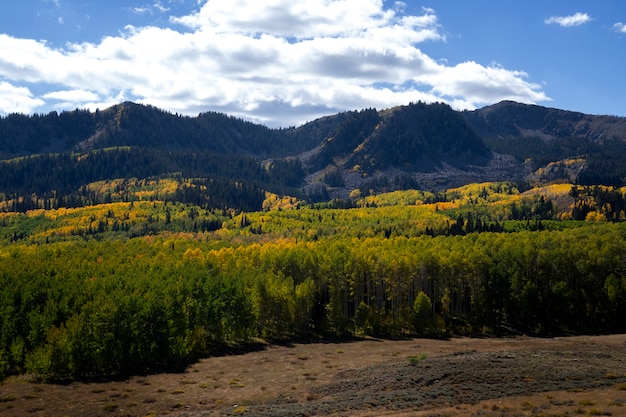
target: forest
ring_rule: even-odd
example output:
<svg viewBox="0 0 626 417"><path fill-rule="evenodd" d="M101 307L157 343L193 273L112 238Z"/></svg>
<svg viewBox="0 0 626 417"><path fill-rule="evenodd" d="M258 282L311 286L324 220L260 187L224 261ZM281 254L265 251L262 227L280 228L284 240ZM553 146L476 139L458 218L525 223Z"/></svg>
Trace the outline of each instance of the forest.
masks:
<svg viewBox="0 0 626 417"><path fill-rule="evenodd" d="M518 334L551 335L626 331L626 169L622 119L586 115L506 102L481 110L459 113L443 103L416 103L385 110L367 109L323 117L296 128L273 129L217 113L183 116L127 102L102 110L0 117L0 308L0 378L24 373L37 380L59 382L115 378L152 372L180 370L196 360L228 347L298 340L335 340L339 338L489 336Z"/></svg>
<svg viewBox="0 0 626 417"><path fill-rule="evenodd" d="M135 197L127 194L114 197L115 190L100 192L89 185L101 181L120 179L145 178L156 179L174 177L189 179L197 186L182 189L169 199L214 208L231 208L250 211L261 209L264 190L285 194L299 194L298 188L304 176L301 166L294 161L280 159L272 161L263 166L254 158L237 154L219 154L207 151L183 151L171 152L151 148L117 147L99 150L84 154L48 154L23 157L0 162L0 209L23 212L39 208L79 207L119 200L129 201Z"/></svg>
<svg viewBox="0 0 626 417"><path fill-rule="evenodd" d="M352 200L311 203L303 199L260 190L254 209L244 210L211 204L210 181L175 176L166 178L104 180L89 184L71 208L33 195L38 207L13 211L8 197L0 216L0 377L24 373L45 381L67 381L115 377L180 368L227 345L244 345L259 339L279 341L307 338L427 336L526 334L546 335L624 331L626 308L626 188L557 184L533 188L507 182L473 184L436 192L409 190L359 197Z"/></svg>

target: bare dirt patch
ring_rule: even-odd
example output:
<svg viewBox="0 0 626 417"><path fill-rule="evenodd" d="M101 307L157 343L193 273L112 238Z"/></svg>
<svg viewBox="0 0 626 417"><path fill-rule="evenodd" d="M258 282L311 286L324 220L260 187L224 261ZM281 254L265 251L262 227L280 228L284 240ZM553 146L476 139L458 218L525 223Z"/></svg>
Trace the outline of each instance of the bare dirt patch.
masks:
<svg viewBox="0 0 626 417"><path fill-rule="evenodd" d="M181 417L236 415L263 416L334 415L357 416L505 416L626 415L626 335L555 338L535 338L525 337L494 339L455 338L450 340L413 339L396 341L371 339L336 343L303 343L281 346L269 345L257 351L203 359L182 373L138 376L122 381L60 385L32 383L27 376L8 378L0 386L0 416L130 416L169 415Z"/></svg>

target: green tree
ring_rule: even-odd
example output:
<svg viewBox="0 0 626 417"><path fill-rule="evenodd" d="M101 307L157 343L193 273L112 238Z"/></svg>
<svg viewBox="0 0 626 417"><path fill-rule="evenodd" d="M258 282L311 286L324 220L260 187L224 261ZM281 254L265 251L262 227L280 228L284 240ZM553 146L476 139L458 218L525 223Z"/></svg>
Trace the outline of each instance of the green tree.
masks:
<svg viewBox="0 0 626 417"><path fill-rule="evenodd" d="M306 333L310 330L310 326L313 318L313 313L317 297L317 290L316 285L313 279L307 278L301 283L297 285L295 289L296 319L296 331Z"/></svg>
<svg viewBox="0 0 626 417"><path fill-rule="evenodd" d="M418 334L421 335L427 334L432 328L432 304L431 300L426 293L420 290L413 304L414 324L415 329Z"/></svg>

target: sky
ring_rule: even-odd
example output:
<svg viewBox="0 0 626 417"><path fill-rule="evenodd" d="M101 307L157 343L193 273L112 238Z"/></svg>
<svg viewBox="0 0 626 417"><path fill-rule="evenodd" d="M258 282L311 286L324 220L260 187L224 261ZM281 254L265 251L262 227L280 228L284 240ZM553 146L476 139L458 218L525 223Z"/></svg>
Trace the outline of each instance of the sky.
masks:
<svg viewBox="0 0 626 417"><path fill-rule="evenodd" d="M455 109L475 109L507 99L586 113L626 116L626 0L471 0L390 1L372 0L22 0L8 3L0 11L0 115L42 113L86 108L95 111L127 100L152 105L170 112L194 116L202 112L217 111L273 127L297 126L327 114L373 107L383 109L418 101L447 103Z"/></svg>

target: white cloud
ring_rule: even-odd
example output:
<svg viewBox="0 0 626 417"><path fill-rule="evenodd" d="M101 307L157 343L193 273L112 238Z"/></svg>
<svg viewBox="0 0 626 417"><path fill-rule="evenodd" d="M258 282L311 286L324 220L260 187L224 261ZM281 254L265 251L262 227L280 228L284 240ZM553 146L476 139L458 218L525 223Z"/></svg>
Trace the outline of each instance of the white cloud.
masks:
<svg viewBox="0 0 626 417"><path fill-rule="evenodd" d="M197 13L179 18L172 18L172 21L193 28L216 32L214 33L263 34L272 36L292 38L303 38L345 36L353 36L371 29L392 24L396 18L394 11L384 9L380 0L301 0L296 2L283 0L271 0L261 2L257 0L209 0Z"/></svg>
<svg viewBox="0 0 626 417"><path fill-rule="evenodd" d="M545 20L545 24L557 24L562 27L568 27L579 26L589 22L593 19L586 13L577 12L573 15L567 16L553 16Z"/></svg>
<svg viewBox="0 0 626 417"><path fill-rule="evenodd" d="M406 9L406 3L402 1L395 1L394 6L395 11L400 13L404 13Z"/></svg>
<svg viewBox="0 0 626 417"><path fill-rule="evenodd" d="M621 22L617 22L619 23L615 23L613 27L616 32L626 34L626 24L625 24Z"/></svg>
<svg viewBox="0 0 626 417"><path fill-rule="evenodd" d="M151 14L152 12L152 10L150 6L146 5L142 6L140 6L132 8L133 12L139 14L143 14L147 13Z"/></svg>
<svg viewBox="0 0 626 417"><path fill-rule="evenodd" d="M164 7L160 1L157 1L152 4L146 4L142 6L132 7L132 11L137 14L154 14L155 10L161 13L170 12L171 8Z"/></svg>
<svg viewBox="0 0 626 417"><path fill-rule="evenodd" d="M0 35L0 77L16 85L22 83L54 85L54 90L37 99L61 107L103 108L116 101L131 100L151 104L170 111L189 114L210 110L220 111L271 125L296 125L333 112L368 107L384 108L415 101L445 101L460 108L471 108L505 99L534 102L550 100L537 84L529 83L524 72L470 62L449 65L445 60L435 61L416 46L422 42L444 40L434 9L424 9L418 15L406 15L400 1L386 9L381 0L270 0L263 2L252 0L208 0L193 14L171 19L173 26L169 28L127 26L123 34L104 38L97 43L72 44L55 49L43 42Z"/></svg>
<svg viewBox="0 0 626 417"><path fill-rule="evenodd" d="M98 95L90 91L82 90L66 90L64 91L56 91L44 94L42 97L46 99L65 101L72 102L80 102L95 101L99 99Z"/></svg>
<svg viewBox="0 0 626 417"><path fill-rule="evenodd" d="M433 86L431 92L437 96L450 98L450 101L461 101L463 108L473 108L503 100L511 100L528 103L532 103L549 100L539 85L526 82L527 74L521 71L511 71L498 66L485 67L474 62L465 62L452 67L442 67L433 75L424 77L423 82Z"/></svg>
<svg viewBox="0 0 626 417"><path fill-rule="evenodd" d="M37 108L45 104L43 100L35 98L28 88L24 87L17 87L9 83L0 80L0 114L19 113L32 113Z"/></svg>
<svg viewBox="0 0 626 417"><path fill-rule="evenodd" d="M156 1L152 6L160 12L163 13L167 12L171 10L172 9L164 6L163 6L161 2L160 1Z"/></svg>

